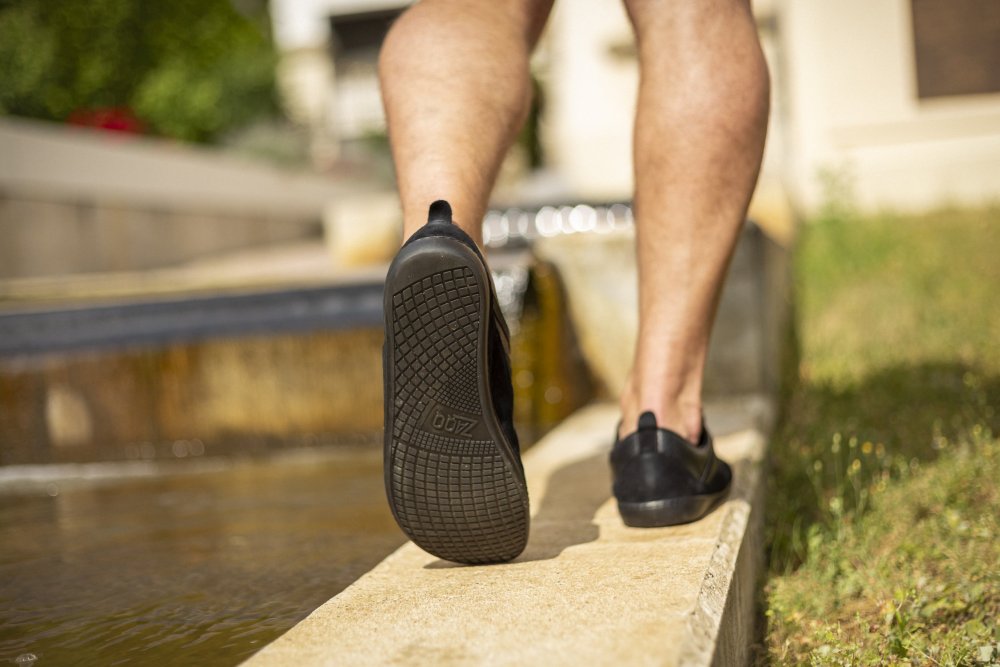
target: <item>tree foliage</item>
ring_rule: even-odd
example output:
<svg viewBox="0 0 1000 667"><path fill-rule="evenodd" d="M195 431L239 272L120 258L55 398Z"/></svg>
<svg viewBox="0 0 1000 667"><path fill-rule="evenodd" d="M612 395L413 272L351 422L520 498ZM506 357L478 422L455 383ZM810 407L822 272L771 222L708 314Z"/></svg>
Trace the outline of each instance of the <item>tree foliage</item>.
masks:
<svg viewBox="0 0 1000 667"><path fill-rule="evenodd" d="M277 111L274 81L275 56L267 30L266 9L259 1L240 12L227 0L0 0L0 113L61 121L78 112L101 109L124 109L135 115L151 133L195 141L210 141L221 133Z"/></svg>

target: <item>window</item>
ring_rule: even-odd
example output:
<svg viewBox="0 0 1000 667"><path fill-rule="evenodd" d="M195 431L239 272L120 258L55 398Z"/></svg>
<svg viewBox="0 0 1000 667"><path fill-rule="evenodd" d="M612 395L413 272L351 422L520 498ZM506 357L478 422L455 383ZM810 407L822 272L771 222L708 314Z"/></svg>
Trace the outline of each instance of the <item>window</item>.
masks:
<svg viewBox="0 0 1000 667"><path fill-rule="evenodd" d="M911 0L912 6L918 97L922 99L946 96L1000 92L1000 0Z"/></svg>

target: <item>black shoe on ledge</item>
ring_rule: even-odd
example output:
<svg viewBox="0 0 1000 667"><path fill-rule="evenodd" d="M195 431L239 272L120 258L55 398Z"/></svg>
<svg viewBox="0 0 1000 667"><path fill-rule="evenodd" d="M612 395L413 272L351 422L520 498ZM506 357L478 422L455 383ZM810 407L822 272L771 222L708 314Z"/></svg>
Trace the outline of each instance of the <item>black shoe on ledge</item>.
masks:
<svg viewBox="0 0 1000 667"><path fill-rule="evenodd" d="M428 222L403 245L388 270L384 294L385 344L383 351L385 418L384 471L387 497L396 521L409 538L429 553L450 561L472 564L503 562L519 556L527 541L529 522L528 497L513 420L513 395L509 357L509 333L498 304L490 273L475 242L452 222L452 210L445 200L431 204Z"/></svg>
<svg viewBox="0 0 1000 667"><path fill-rule="evenodd" d="M699 441L696 446L673 431L658 427L654 413L647 411L640 416L636 431L615 443L610 457L613 476L613 490L622 519L626 525L636 527L661 527L692 522L706 515L724 500L731 486L732 474L729 465L716 457L711 436L703 425Z"/></svg>

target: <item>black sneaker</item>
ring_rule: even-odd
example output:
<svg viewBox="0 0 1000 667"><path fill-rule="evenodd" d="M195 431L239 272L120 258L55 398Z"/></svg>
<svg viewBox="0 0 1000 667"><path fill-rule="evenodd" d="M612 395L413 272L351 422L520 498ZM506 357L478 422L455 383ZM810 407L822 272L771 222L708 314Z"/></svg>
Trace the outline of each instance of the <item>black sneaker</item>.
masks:
<svg viewBox="0 0 1000 667"><path fill-rule="evenodd" d="M711 436L703 424L699 443L695 445L674 432L657 426L655 415L646 411L640 417L636 431L615 443L610 457L613 476L613 489L624 524L635 527L656 527L688 523L703 517L723 501L731 487L732 473L729 465L716 457Z"/></svg>
<svg viewBox="0 0 1000 667"><path fill-rule="evenodd" d="M384 291L385 345L383 352L385 416L384 472L387 497L397 523L418 546L443 559L469 564L501 562L516 558L526 546L529 523L528 496L513 419L513 394L509 356L509 333L498 304L490 273L475 242L452 222L451 207L443 200L430 206L428 222L404 244L389 268Z"/></svg>

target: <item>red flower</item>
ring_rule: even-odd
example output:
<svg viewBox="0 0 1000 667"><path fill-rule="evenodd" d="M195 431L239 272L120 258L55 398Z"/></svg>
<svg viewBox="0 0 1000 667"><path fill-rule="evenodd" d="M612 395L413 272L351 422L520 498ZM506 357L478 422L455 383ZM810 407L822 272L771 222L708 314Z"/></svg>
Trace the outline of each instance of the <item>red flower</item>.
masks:
<svg viewBox="0 0 1000 667"><path fill-rule="evenodd" d="M115 132L120 132L132 134L142 134L145 129L143 124L127 107L108 107L110 108L79 109L71 113L67 120L69 124L79 126L97 128Z"/></svg>

